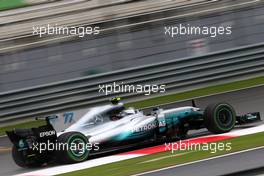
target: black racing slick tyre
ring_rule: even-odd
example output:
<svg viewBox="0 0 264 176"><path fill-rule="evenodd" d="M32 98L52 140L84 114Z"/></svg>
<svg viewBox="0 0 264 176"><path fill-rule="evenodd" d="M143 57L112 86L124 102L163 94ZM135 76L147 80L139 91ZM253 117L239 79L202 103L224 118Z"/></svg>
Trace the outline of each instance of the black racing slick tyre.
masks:
<svg viewBox="0 0 264 176"><path fill-rule="evenodd" d="M225 133L230 131L234 128L236 121L236 113L233 107L227 103L215 103L217 104L212 104L206 107L204 114L204 118L205 126L210 132L218 134L221 133Z"/></svg>
<svg viewBox="0 0 264 176"><path fill-rule="evenodd" d="M27 167L25 160L25 158L24 158L22 153L18 151L16 147L14 145L12 148L12 156L14 161L18 166L23 167Z"/></svg>
<svg viewBox="0 0 264 176"><path fill-rule="evenodd" d="M63 134L58 137L58 145L62 145L66 146L62 149L59 149L57 152L57 156L58 162L68 164L76 163L81 162L87 160L87 159L89 155L89 149L87 148L88 140L86 136L79 132L69 132Z"/></svg>
<svg viewBox="0 0 264 176"><path fill-rule="evenodd" d="M34 167L39 167L44 164L44 162L33 157L32 158L27 156L26 153L26 151L18 151L18 150L14 145L12 148L12 156L15 163L19 166L24 168L27 167L29 168Z"/></svg>

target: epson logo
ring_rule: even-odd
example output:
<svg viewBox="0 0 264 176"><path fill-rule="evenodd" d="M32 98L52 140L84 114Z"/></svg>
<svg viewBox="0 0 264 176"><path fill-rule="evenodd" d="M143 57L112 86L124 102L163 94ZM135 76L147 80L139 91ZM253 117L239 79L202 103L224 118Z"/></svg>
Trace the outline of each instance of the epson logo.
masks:
<svg viewBox="0 0 264 176"><path fill-rule="evenodd" d="M56 134L56 131L52 130L52 131L41 132L40 135L40 137L51 136Z"/></svg>

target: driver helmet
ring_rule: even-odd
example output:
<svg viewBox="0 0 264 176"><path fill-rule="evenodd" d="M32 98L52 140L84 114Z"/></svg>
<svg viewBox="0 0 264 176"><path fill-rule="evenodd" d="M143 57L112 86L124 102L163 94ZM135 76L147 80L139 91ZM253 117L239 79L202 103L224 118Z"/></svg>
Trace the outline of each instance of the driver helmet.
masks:
<svg viewBox="0 0 264 176"><path fill-rule="evenodd" d="M123 112L127 114L128 115L135 114L135 110L133 108L129 108L123 111Z"/></svg>

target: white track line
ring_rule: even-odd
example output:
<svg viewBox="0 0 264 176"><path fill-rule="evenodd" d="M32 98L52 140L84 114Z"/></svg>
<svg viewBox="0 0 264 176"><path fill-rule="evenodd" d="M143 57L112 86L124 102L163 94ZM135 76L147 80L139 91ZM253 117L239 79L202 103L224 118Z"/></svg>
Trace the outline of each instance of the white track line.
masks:
<svg viewBox="0 0 264 176"><path fill-rule="evenodd" d="M264 146L260 146L262 147L258 147L245 150L240 151L227 154L218 156L205 159L200 160L187 163L183 164L181 164L177 165L164 168L151 171L145 172L139 174L131 175L134 176L140 176L146 174L150 174L152 173L161 171L169 169L174 168L180 167L193 164L197 163L211 160L225 157L239 154L248 152L260 149L264 149Z"/></svg>
<svg viewBox="0 0 264 176"><path fill-rule="evenodd" d="M188 154L193 152L195 151L190 151L192 152L177 153L179 154L170 155L157 158L145 161L138 163L136 164L148 163L157 161L169 158L176 157Z"/></svg>
<svg viewBox="0 0 264 176"><path fill-rule="evenodd" d="M15 175L17 176L21 176L38 175L45 176L56 175L71 172L90 168L106 164L109 164L114 162L121 161L138 157L142 156L146 156L143 154L130 154L126 155L117 155L109 156L101 158L98 158L80 163L69 165L67 165L52 167L44 169L39 169L41 170ZM233 135L238 134L238 137L241 136L252 134L264 131L264 124L260 125L252 128L237 130L233 132L222 134L223 135ZM251 149L233 153L215 157L202 160L193 162L192 163L204 161L208 160L222 157L232 155L238 153L242 153L248 151L254 150L259 148L253 148L255 149ZM176 165L178 166L172 166L174 167L178 167L183 165ZM258 147L260 148L264 148L264 146L262 147ZM188 164L183 164L186 165L191 163L186 163ZM211 136L213 135L208 135Z"/></svg>
<svg viewBox="0 0 264 176"><path fill-rule="evenodd" d="M116 156L118 155L112 155L114 156L109 156L101 158L99 158L80 163L68 165L58 166L50 168L38 170L39 171L35 171L22 174L14 175L17 176L40 176L38 175L45 176L56 175L74 171L76 171L89 168L111 163L120 161L137 157L141 156L143 155L122 155Z"/></svg>

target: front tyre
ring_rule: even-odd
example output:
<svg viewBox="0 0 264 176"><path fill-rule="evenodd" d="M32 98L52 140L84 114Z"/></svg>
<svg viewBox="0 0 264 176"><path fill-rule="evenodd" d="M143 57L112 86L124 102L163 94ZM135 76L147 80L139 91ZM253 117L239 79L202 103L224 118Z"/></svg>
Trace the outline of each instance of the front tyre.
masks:
<svg viewBox="0 0 264 176"><path fill-rule="evenodd" d="M86 136L85 137L82 133L76 132L68 132L63 134L58 137L58 145L64 145L63 149L60 148L57 152L58 155L57 156L59 162L68 164L81 162L87 160L87 159L89 155L89 149L87 149L88 140Z"/></svg>
<svg viewBox="0 0 264 176"><path fill-rule="evenodd" d="M205 127L211 132L218 134L221 133L225 133L230 131L234 128L236 121L236 113L233 107L230 105L226 103L215 103L217 104L212 104L210 105L205 109L204 116Z"/></svg>

